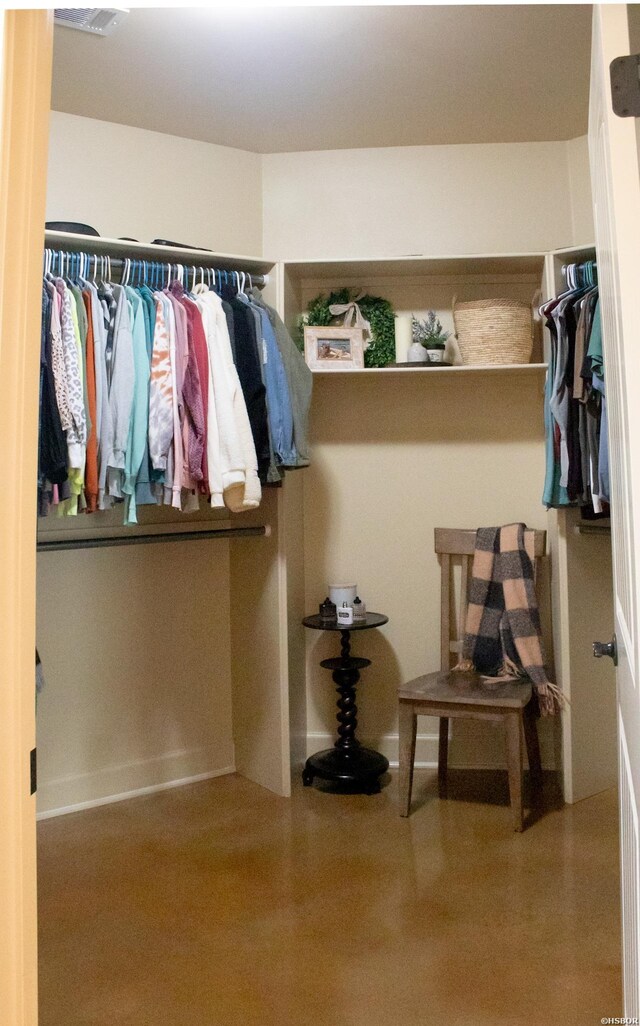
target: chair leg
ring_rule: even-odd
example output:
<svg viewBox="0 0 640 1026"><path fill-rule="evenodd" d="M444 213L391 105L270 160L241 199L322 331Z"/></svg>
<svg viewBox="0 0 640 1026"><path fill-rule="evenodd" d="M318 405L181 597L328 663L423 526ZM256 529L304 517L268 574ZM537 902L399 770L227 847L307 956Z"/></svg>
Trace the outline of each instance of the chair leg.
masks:
<svg viewBox="0 0 640 1026"><path fill-rule="evenodd" d="M446 786L447 778L448 754L449 726L449 718L445 717L440 717L439 726L438 774L438 780L439 788L443 790Z"/></svg>
<svg viewBox="0 0 640 1026"><path fill-rule="evenodd" d="M522 758L521 719L520 712L506 714L505 718L507 758L509 781L510 798L514 825L514 829L520 833L523 829L522 778Z"/></svg>
<svg viewBox="0 0 640 1026"><path fill-rule="evenodd" d="M538 789L542 787L542 769L539 743L537 731L535 707L532 700L523 711L523 722L524 734L527 752L531 784L533 788Z"/></svg>
<svg viewBox="0 0 640 1026"><path fill-rule="evenodd" d="M404 817L408 816L410 811L415 754L417 726L417 716L411 703L400 701L399 706L399 777L398 782L400 815Z"/></svg>

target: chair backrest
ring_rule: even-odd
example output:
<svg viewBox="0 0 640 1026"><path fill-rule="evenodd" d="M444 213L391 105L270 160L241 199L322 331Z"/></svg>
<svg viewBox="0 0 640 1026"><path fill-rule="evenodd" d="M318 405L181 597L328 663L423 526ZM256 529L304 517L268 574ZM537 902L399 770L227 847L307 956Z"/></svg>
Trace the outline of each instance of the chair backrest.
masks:
<svg viewBox="0 0 640 1026"><path fill-rule="evenodd" d="M435 528L434 535L434 551L440 556L441 568L441 671L448 671L461 653L465 630L468 601L468 592L475 547L476 529L467 529ZM538 561L546 554L546 531L538 530L527 530L527 534L533 535L534 565L534 580L537 580ZM461 566L460 592L457 615L452 615L453 583L452 579L453 565L459 558Z"/></svg>

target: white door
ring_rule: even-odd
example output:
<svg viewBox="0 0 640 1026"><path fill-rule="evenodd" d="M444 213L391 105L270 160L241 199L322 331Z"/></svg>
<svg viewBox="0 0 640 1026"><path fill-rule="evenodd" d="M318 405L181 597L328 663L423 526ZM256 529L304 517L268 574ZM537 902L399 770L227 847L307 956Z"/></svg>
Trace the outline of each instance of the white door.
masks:
<svg viewBox="0 0 640 1026"><path fill-rule="evenodd" d="M603 335L610 440L615 623L619 660L617 669L623 943L624 1016L640 1016L640 978L639 849L638 813L640 796L640 665L639 661L640 569L636 566L640 555L640 183L635 119L618 117L612 112L609 66L614 58L630 53L626 5L594 6L589 143Z"/></svg>

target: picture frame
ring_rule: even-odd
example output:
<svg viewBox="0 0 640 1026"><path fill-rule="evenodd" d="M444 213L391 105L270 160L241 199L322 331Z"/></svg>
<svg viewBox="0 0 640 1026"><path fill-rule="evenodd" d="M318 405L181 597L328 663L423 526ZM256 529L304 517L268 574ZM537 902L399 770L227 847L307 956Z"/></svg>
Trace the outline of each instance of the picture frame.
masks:
<svg viewBox="0 0 640 1026"><path fill-rule="evenodd" d="M362 328L349 328L334 326L304 326L305 361L312 371L340 371L362 369L364 365L364 334Z"/></svg>

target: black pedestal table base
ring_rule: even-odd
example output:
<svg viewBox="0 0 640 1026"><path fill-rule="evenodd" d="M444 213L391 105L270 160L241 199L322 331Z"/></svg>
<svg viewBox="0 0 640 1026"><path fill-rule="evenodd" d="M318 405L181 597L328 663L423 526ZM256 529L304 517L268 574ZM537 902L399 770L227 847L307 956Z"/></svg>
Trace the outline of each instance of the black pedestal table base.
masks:
<svg viewBox="0 0 640 1026"><path fill-rule="evenodd" d="M302 776L304 786L311 786L316 777L343 785L351 790L358 788L369 794L379 793L380 789L379 777L386 772L389 766L388 760L378 752L361 746L346 755L335 748L325 750L308 757Z"/></svg>
<svg viewBox="0 0 640 1026"><path fill-rule="evenodd" d="M338 737L333 748L316 753L307 759L302 776L304 786L311 786L316 777L335 783L351 791L361 791L368 794L378 793L380 789L379 777L387 771L389 764L387 758L372 749L362 747L356 736L357 721L356 686L360 677L360 670L370 665L370 660L350 656L350 629L341 629L341 657L323 660L320 665L331 670L338 693L337 707ZM376 619L361 626L378 626L387 619L379 614L368 614L368 618ZM317 627L317 617L308 617L303 622L308 626Z"/></svg>

